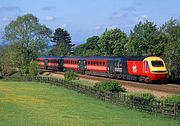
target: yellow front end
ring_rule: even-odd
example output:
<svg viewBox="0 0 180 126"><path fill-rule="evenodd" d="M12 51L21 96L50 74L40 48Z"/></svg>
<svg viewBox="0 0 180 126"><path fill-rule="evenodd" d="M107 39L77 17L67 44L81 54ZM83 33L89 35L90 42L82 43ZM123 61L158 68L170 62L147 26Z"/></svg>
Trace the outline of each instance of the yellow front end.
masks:
<svg viewBox="0 0 180 126"><path fill-rule="evenodd" d="M152 56L153 57L148 57L143 60L148 62L148 64L150 73L148 73L149 79L152 80L164 80L167 76L167 69L164 62L160 57Z"/></svg>

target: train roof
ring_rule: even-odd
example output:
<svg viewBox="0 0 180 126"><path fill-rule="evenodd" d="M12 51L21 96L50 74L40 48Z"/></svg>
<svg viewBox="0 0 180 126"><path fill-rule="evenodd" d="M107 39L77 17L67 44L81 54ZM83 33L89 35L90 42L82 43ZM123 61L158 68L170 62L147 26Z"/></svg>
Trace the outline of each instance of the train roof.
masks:
<svg viewBox="0 0 180 126"><path fill-rule="evenodd" d="M86 57L86 59L99 59L104 60L102 59L113 60L144 60L144 59L148 57L146 56L124 56L120 57L116 56L95 56L91 57Z"/></svg>
<svg viewBox="0 0 180 126"><path fill-rule="evenodd" d="M95 59L95 60L99 59L100 60L137 60L141 61L148 57L149 56L120 56L122 57L116 56L41 56L37 58L46 58L44 59L48 58L63 59L61 58L66 59L72 59L83 60L87 59L91 60Z"/></svg>
<svg viewBox="0 0 180 126"><path fill-rule="evenodd" d="M61 59L65 57L63 56L40 56L36 58L46 58L44 59L49 58Z"/></svg>

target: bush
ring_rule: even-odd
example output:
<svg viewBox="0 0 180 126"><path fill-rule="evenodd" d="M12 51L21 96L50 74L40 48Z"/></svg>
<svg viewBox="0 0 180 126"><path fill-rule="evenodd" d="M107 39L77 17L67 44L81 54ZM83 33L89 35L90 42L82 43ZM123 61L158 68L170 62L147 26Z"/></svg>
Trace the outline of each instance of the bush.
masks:
<svg viewBox="0 0 180 126"><path fill-rule="evenodd" d="M180 105L180 95L174 95L166 97L164 101L167 103L172 104L176 104Z"/></svg>
<svg viewBox="0 0 180 126"><path fill-rule="evenodd" d="M30 64L23 65L20 69L20 73L23 75L33 77L38 75L39 73L39 69L37 63L35 61L31 61L33 62L30 62Z"/></svg>
<svg viewBox="0 0 180 126"><path fill-rule="evenodd" d="M104 91L115 93L122 92L126 92L126 89L123 87L122 86L119 82L115 81L102 81L104 82L99 82L94 85L94 88L99 90Z"/></svg>
<svg viewBox="0 0 180 126"><path fill-rule="evenodd" d="M77 80L78 78L76 77L78 77L76 73L71 70L70 71L66 71L64 75L65 80L71 81L72 80Z"/></svg>
<svg viewBox="0 0 180 126"><path fill-rule="evenodd" d="M29 69L29 76L37 76L39 73L39 69L38 65L35 61L31 61L33 62L30 62Z"/></svg>
<svg viewBox="0 0 180 126"><path fill-rule="evenodd" d="M155 100L156 97L152 94L150 93L129 93L128 96L130 97L131 101L140 101L142 103L148 104L152 101Z"/></svg>

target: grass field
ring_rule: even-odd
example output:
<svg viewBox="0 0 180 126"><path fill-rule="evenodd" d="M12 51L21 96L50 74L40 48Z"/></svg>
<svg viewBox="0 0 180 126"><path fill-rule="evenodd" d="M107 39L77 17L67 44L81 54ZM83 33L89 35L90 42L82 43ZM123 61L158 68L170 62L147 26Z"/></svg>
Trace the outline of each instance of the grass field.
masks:
<svg viewBox="0 0 180 126"><path fill-rule="evenodd" d="M100 101L95 99L78 93L74 91L69 90L59 87L51 86L51 85L32 82L8 82L0 81L0 126L33 126L87 126L123 126L180 126L180 120L174 120L170 118L163 117L128 109Z"/></svg>

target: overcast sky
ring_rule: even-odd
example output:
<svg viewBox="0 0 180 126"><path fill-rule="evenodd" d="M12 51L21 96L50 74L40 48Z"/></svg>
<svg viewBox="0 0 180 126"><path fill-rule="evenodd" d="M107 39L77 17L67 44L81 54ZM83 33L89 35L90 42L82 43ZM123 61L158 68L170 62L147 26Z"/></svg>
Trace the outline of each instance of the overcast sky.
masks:
<svg viewBox="0 0 180 126"><path fill-rule="evenodd" d="M28 13L32 13L34 15L39 18L41 24L45 24L46 26L50 28L54 31L58 27L65 29L69 32L72 38L72 42L75 44L80 44L85 42L87 38L96 35L101 35L106 29L119 28L127 33L140 21L144 21L147 19L154 22L159 26L172 17L175 18L180 18L180 0L28 0L0 0L0 35L4 29L5 25L7 25L10 21L15 20L17 16L21 16Z"/></svg>

